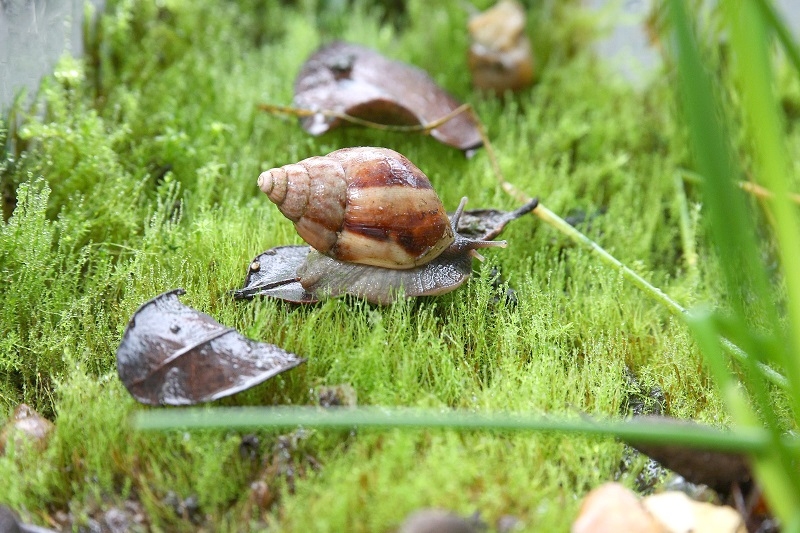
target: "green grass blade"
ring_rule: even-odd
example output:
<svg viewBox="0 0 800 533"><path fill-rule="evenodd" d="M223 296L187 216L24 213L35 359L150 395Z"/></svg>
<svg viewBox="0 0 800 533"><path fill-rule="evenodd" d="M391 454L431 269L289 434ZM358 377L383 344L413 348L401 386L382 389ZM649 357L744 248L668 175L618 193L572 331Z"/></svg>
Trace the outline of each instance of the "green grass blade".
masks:
<svg viewBox="0 0 800 533"><path fill-rule="evenodd" d="M735 184L740 174L734 159L728 138L718 117L719 107L709 75L702 62L696 40L693 34L684 2L675 0L670 2L678 54L677 61L680 81L679 85L685 117L687 121L693 153L699 174L703 176L703 199L708 208L713 239L722 260L728 290L736 316L744 316L744 291L751 287L758 295L767 292L767 285L761 268L757 261L759 256L748 211L743 196Z"/></svg>
<svg viewBox="0 0 800 533"><path fill-rule="evenodd" d="M760 259L760 251L755 241L755 230L743 198L736 188L739 170L723 124L717 117L722 104L716 97L710 77L704 67L691 27L685 4L682 0L673 0L670 5L677 40L681 95L695 158L702 179L704 201L708 204L711 230L722 263L734 313L727 321L727 326L740 330L740 343L761 360L775 361L786 367L789 390L800 390L800 375L797 363L786 354L778 342L760 342L748 325L753 312L745 302L756 302L762 319L771 329L766 335L781 336L776 329L779 322L773 301L774 297ZM785 172L789 168L785 157L776 102L771 90L772 77L761 15L753 3L727 2L726 6L743 105L756 153L756 173L775 194L775 201L764 206L774 211L775 230L784 260L788 252L796 256L798 227L789 201ZM691 323L697 340L738 428L757 428L765 421L772 444L755 460L755 470L775 513L787 524L800 514L800 483L793 473L794 453L782 445L781 424L775 411L775 404L766 384L760 377L751 357L743 361L748 399L744 390L730 374L719 346L720 328L710 314L698 314ZM800 325L795 321L794 276L800 277L800 266L794 266L800 259L792 257L782 265L789 272L786 277L793 336L800 335ZM790 394L795 413L800 405L796 394Z"/></svg>
<svg viewBox="0 0 800 533"><path fill-rule="evenodd" d="M773 29L789 60L800 75L800 50L793 38L790 30L779 15L772 4L769 0L753 0L761 12L767 24Z"/></svg>
<svg viewBox="0 0 800 533"><path fill-rule="evenodd" d="M794 206L788 196L790 187L787 175L790 167L786 151L782 123L772 85L773 76L763 21L761 13L753 2L727 2L726 7L731 29L731 45L736 54L736 71L738 84L741 89L743 109L755 152L755 175L757 180L775 193L773 201L766 203L765 208L771 212L787 291L787 305L790 322L791 339L795 352L800 346L800 223ZM795 390L800 390L800 360L780 350L776 355L785 367L787 375ZM793 395L795 417L800 416L800 395Z"/></svg>
<svg viewBox="0 0 800 533"><path fill-rule="evenodd" d="M769 433L758 428L750 428L731 432L698 425L666 424L662 421L640 420L629 422L594 422L580 419L568 420L503 412L481 413L464 411L369 407L334 409L324 409L313 407L287 407L189 408L141 411L133 414L133 426L142 430L204 429L225 428L232 429L305 426L323 428L374 428L378 429L407 428L522 432L544 431L601 436L613 436L645 443L669 443L722 451L748 453L761 453L769 440Z"/></svg>

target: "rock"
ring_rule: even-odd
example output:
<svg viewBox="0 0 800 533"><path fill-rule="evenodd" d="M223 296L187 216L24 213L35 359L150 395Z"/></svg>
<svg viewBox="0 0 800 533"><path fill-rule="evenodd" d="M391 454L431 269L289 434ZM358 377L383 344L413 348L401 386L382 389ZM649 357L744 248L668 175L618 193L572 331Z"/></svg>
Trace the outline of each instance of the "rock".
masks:
<svg viewBox="0 0 800 533"><path fill-rule="evenodd" d="M730 507L695 501L682 492L666 492L649 496L641 500L630 490L617 483L607 483L591 491L584 500L578 516L571 528L571 533L608 533L625 531L631 533L747 533L744 520L740 514Z"/></svg>
<svg viewBox="0 0 800 533"><path fill-rule="evenodd" d="M666 492L649 496L642 500L642 505L653 516L663 524L669 533L746 533L747 531L743 517L730 506L719 506L704 502L700 502L690 499L684 492Z"/></svg>
<svg viewBox="0 0 800 533"><path fill-rule="evenodd" d="M35 450L42 451L46 448L48 439L54 428L52 423L26 404L21 404L16 407L13 414L0 431L0 454L4 454L13 437L14 448L22 447L25 441L29 442Z"/></svg>
<svg viewBox="0 0 800 533"><path fill-rule="evenodd" d="M571 527L571 533L615 533L619 532L636 533L667 533L666 529L643 508L636 494L618 483L607 483L590 492L585 498L581 506L578 517Z"/></svg>
<svg viewBox="0 0 800 533"><path fill-rule="evenodd" d="M448 511L440 509L423 509L411 514L403 523L398 530L398 533L479 533L485 531L486 527L477 515L467 518L465 518Z"/></svg>

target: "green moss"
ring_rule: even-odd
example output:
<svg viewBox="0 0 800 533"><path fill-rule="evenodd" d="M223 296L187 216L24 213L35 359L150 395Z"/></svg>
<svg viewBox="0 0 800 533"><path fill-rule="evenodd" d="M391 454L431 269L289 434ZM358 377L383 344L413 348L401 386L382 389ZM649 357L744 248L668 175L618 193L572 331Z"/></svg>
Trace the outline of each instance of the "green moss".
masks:
<svg viewBox="0 0 800 533"><path fill-rule="evenodd" d="M237 404L310 403L318 386L350 383L363 404L494 409L576 416L578 412L617 417L628 392L626 365L646 385L662 389L668 414L722 424L726 417L685 327L616 274L530 216L507 229L508 249L487 251L488 260L465 287L448 295L378 308L347 298L302 309L272 301L233 302L227 292L241 284L251 257L274 245L300 242L289 222L259 193L254 181L261 170L352 145L383 145L404 153L428 174L449 209L467 192L471 207L516 207L497 185L484 152L470 160L427 137L351 129L312 139L291 120L258 112L258 102L289 104L294 73L317 44L335 38L358 41L423 67L454 94L473 103L487 127L507 179L557 212L601 213L581 228L623 261L686 304L725 301L717 267L701 227L695 228L700 259L697 275L688 275L683 260L673 177L689 161L681 125L675 121L672 88L662 83L639 93L611 78L587 47L593 22L571 2L535 7L530 16L541 67L537 86L503 102L471 91L466 66L465 11L411 0L400 25L384 24L381 10L361 3L290 6L178 1L161 3L112 2L88 36L86 60L64 59L41 88L34 107L8 136L0 190L12 192L14 211L0 226L0 401L3 416L24 400L55 420L57 428L46 453L20 449L0 459L0 499L39 521L65 508L82 517L129 499L141 501L155 529L191 530L197 527L162 504L167 494L196 495L209 529L238 530L263 520L294 531L389 531L415 508L440 505L466 514L478 510L490 524L504 514L518 515L530 530L567 529L583 492L615 475L622 447L614 441L567 437L412 431L366 432L349 435L318 431L305 445L323 469L295 480L294 493L283 478L267 478L282 495L274 508L258 512L248 502L249 485L264 467L241 458L237 433L139 434L127 427L126 415L138 407L115 376L115 351L129 317L141 303L175 286L188 289L183 301L254 338L278 344L309 359L304 366L220 403ZM505 303L491 283L490 267L500 268L519 303ZM276 434L260 431L260 455L268 459ZM796 81L788 80L784 98L789 106L797 97ZM689 202L696 206L699 195L689 189Z"/></svg>

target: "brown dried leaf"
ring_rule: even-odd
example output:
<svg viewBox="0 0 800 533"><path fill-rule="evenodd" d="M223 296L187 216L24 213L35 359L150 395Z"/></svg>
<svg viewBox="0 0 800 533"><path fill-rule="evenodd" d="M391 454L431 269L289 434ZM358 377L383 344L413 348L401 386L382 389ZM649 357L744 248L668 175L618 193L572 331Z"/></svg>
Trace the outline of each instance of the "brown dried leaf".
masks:
<svg viewBox="0 0 800 533"><path fill-rule="evenodd" d="M315 303L319 300L303 288L298 281L297 270L304 262L311 248L306 245L278 246L268 250L259 255L251 261L245 281L244 287L233 292L234 299L249 299L259 295L267 296L294 303Z"/></svg>
<svg viewBox="0 0 800 533"><path fill-rule="evenodd" d="M15 409L12 415L0 432L0 454L4 453L9 443L13 439L14 447L18 448L23 445L23 441L31 443L35 450L41 451L46 447L48 439L54 428L52 423L26 404L20 404Z"/></svg>
<svg viewBox="0 0 800 533"><path fill-rule="evenodd" d="M722 494L729 494L731 487L735 482L740 485L750 482L752 478L752 473L748 461L745 456L740 454L703 450L675 445L648 444L627 440L628 444L657 461L664 467L677 473L692 483L706 485ZM660 416L647 416L645 417L634 417L635 420L657 421L664 424L671 424L697 426L695 422Z"/></svg>
<svg viewBox="0 0 800 533"><path fill-rule="evenodd" d="M178 296L185 293L184 289L176 289L160 295L141 306L130 320L117 353L117 370L124 385L138 401L151 405L189 405L218 399L245 390L298 365L305 360L276 346L251 340L243 336L233 329L223 326L207 315L180 303Z"/></svg>
<svg viewBox="0 0 800 533"><path fill-rule="evenodd" d="M337 41L318 49L304 64L295 82L293 105L299 108L317 111L328 110L376 123L397 126L425 126L454 112L461 104L437 84L421 69L385 58L374 50L358 45ZM431 130L430 134L439 141L468 153L483 145L480 129L470 112L463 112ZM318 135L343 124L342 118L318 113L301 119L301 126L312 135Z"/></svg>

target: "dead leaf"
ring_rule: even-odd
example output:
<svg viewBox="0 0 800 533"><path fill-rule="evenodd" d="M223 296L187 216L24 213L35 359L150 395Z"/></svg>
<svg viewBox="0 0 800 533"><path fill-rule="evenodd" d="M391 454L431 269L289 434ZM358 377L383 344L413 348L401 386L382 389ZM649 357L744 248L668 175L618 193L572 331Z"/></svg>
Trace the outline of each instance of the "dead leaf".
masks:
<svg viewBox="0 0 800 533"><path fill-rule="evenodd" d="M458 101L435 83L427 73L420 69L401 62L388 59L371 49L358 45L337 41L320 48L305 62L295 82L293 106L314 111L329 110L379 124L399 126L425 126L452 113L462 105ZM433 128L430 133L436 140L469 153L483 145L480 129L470 112L456 114L446 122ZM341 117L319 113L301 118L301 126L312 135L319 135L343 124Z"/></svg>
<svg viewBox="0 0 800 533"><path fill-rule="evenodd" d="M729 494L731 487L734 483L742 485L752 481L752 474L747 458L741 454L704 450L675 445L667 445L647 443L640 443L627 439L628 444L660 463L664 467L677 473L692 483L705 485L722 494ZM660 416L647 416L643 417L634 417L634 420L656 421L665 424L699 426L695 422Z"/></svg>
<svg viewBox="0 0 800 533"><path fill-rule="evenodd" d="M250 299L256 296L266 296L294 303L308 304L318 302L322 296L303 288L299 281L298 269L305 264L311 247L304 245L293 245L272 248L255 257L251 262L242 288L232 292L235 299ZM526 214L536 207L538 200L534 200L514 211L509 212L489 209L464 211L458 223L459 231L462 235L476 239L490 240L496 238L503 230L509 222ZM454 277L466 279L471 271L471 264L463 263L443 267L434 260L430 266L439 270L436 275ZM357 290L359 281L348 278L349 273L345 267L339 274L339 285ZM357 275L368 278L370 284L381 276L369 275L359 268ZM315 253L312 263L323 261L330 258ZM414 295L414 283L408 283L406 295ZM354 292L333 290L331 296ZM325 285L325 290L330 290L332 282ZM369 286L362 293L369 293ZM381 267L374 267L377 273Z"/></svg>
<svg viewBox="0 0 800 533"><path fill-rule="evenodd" d="M271 297L285 301L304 304L315 303L320 300L305 290L299 282L297 270L305 261L310 249L308 245L291 245L272 248L259 255L251 261L245 281L244 287L233 292L234 299L250 299L257 295Z"/></svg>
<svg viewBox="0 0 800 533"><path fill-rule="evenodd" d="M500 94L507 90L516 91L528 86L534 81L534 64L530 41L525 33L526 17L522 5L512 0L500 0L496 5L482 13L471 18L468 24L468 28L472 42L469 51L469 67L472 74L473 84L476 88L493 91Z"/></svg>
<svg viewBox="0 0 800 533"><path fill-rule="evenodd" d="M14 447L18 448L26 442L30 443L35 450L42 451L46 447L48 439L54 428L52 423L26 404L19 404L0 432L0 454L4 454L9 443L13 438Z"/></svg>
<svg viewBox="0 0 800 533"><path fill-rule="evenodd" d="M274 345L258 342L244 337L234 329L225 327L207 315L180 303L178 296L186 292L182 289L176 289L160 295L141 306L129 322L117 352L117 367L120 378L130 393L141 403L152 405L186 405L215 400L251 388L280 373L295 367L305 360Z"/></svg>

